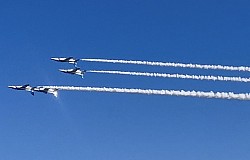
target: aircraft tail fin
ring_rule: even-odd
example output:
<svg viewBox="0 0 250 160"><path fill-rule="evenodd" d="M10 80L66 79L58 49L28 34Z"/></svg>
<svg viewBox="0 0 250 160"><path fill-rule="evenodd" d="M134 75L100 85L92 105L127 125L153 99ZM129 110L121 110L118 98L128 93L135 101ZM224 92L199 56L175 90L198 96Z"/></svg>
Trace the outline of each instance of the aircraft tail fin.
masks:
<svg viewBox="0 0 250 160"><path fill-rule="evenodd" d="M82 79L84 79L84 76L86 72L86 70L82 70L82 74L81 75Z"/></svg>
<svg viewBox="0 0 250 160"><path fill-rule="evenodd" d="M56 90L57 91L53 91L52 94L56 97L58 97L58 91Z"/></svg>
<svg viewBox="0 0 250 160"><path fill-rule="evenodd" d="M78 68L77 63L78 62L74 62L74 67L77 68Z"/></svg>

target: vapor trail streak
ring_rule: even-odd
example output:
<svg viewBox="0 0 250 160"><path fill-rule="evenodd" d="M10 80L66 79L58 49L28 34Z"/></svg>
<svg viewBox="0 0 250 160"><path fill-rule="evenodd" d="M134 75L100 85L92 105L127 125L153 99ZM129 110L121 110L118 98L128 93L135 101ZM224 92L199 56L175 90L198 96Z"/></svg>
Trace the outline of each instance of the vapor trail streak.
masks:
<svg viewBox="0 0 250 160"><path fill-rule="evenodd" d="M183 96L199 97L210 98L214 98L229 99L246 100L250 100L250 94L248 93L244 93L236 94L232 92L217 92L215 93L211 91L210 92L194 91L174 90L162 90L142 89L136 89L120 88L116 88L96 87L84 87L64 86L44 86L42 87L50 88L54 88L60 90L79 91L86 91L105 92L125 93L139 94L158 95L164 95Z"/></svg>
<svg viewBox="0 0 250 160"><path fill-rule="evenodd" d="M237 66L229 66L217 65L213 65L195 64L189 64L179 63L161 62L157 62L143 61L125 60L120 60L102 59L94 59L90 58L88 59L80 59L83 61L98 62L115 63L131 64L146 65L158 66L171 67L176 67L189 68L206 69L222 70L239 71L246 71L250 72L250 67L241 66L235 67Z"/></svg>
<svg viewBox="0 0 250 160"><path fill-rule="evenodd" d="M141 72L137 72L121 71L117 71L99 70L88 70L87 72L93 73L97 73L114 74L126 75L141 76L155 77L170 78L175 78L188 79L201 80L205 80L222 81L226 81L243 82L250 82L250 78L234 77L215 76L209 75L195 75L179 74L175 74L161 73L157 73Z"/></svg>

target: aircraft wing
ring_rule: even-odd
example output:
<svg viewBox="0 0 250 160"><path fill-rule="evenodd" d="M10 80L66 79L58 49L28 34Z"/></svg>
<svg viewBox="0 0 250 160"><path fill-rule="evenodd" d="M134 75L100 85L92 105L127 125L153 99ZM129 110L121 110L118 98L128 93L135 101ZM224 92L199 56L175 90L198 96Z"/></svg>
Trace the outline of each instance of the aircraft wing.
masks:
<svg viewBox="0 0 250 160"><path fill-rule="evenodd" d="M31 85L27 84L25 85L24 85L21 87L25 88Z"/></svg>
<svg viewBox="0 0 250 160"><path fill-rule="evenodd" d="M69 58L65 58L65 60L69 60L74 58L72 57L67 57Z"/></svg>

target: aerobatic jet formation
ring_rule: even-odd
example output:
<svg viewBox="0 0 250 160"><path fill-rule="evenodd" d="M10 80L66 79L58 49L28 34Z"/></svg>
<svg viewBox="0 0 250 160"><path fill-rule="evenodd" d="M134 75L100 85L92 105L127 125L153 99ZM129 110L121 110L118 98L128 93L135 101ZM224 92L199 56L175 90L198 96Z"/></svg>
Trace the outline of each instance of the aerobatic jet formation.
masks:
<svg viewBox="0 0 250 160"><path fill-rule="evenodd" d="M53 94L56 98L58 95L58 89L45 87L41 86L39 86L33 87L28 84L24 84L26 85L10 86L7 87L12 89L19 90L24 90L30 92L34 97L35 92L39 92L47 94ZM83 79L84 73L85 75L86 70L82 70L78 67L76 66L78 61L81 59L75 59L72 57L69 57L65 58L52 58L50 59L59 62L67 62L71 64L74 64L75 68L73 69L58 69L62 72L75 75L80 75Z"/></svg>
<svg viewBox="0 0 250 160"><path fill-rule="evenodd" d="M86 72L86 70L81 70L80 68L77 68L73 69L60 69L58 70L64 73L72 74L79 75L83 78L83 77Z"/></svg>
<svg viewBox="0 0 250 160"><path fill-rule="evenodd" d="M34 87L32 87L28 84L21 86L9 86L7 87L13 89L18 90L24 90L30 92L34 97Z"/></svg>
<svg viewBox="0 0 250 160"><path fill-rule="evenodd" d="M39 92L41 92L47 94L49 93L54 95L56 98L58 94L58 91L57 93L58 89L49 88L41 87L36 87L35 86L34 91Z"/></svg>
<svg viewBox="0 0 250 160"><path fill-rule="evenodd" d="M57 90L58 92L58 89L51 88L39 87L32 87L28 84L21 86L9 86L7 87L12 89L19 90L25 90L29 92L34 96L34 92L41 92L46 94L48 93L53 94L56 98L58 94Z"/></svg>
<svg viewBox="0 0 250 160"><path fill-rule="evenodd" d="M75 67L77 67L77 62L81 59L75 59L72 57L69 57L65 58L52 58L50 59L58 62L67 62L71 64L74 64Z"/></svg>

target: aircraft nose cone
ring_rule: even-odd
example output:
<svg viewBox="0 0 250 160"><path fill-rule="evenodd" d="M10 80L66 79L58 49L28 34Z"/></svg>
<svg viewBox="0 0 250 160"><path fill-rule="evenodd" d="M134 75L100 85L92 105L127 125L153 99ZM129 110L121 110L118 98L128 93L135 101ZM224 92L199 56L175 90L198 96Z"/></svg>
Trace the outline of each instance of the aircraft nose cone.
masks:
<svg viewBox="0 0 250 160"><path fill-rule="evenodd" d="M67 72L67 71L63 69L59 69L60 72Z"/></svg>
<svg viewBox="0 0 250 160"><path fill-rule="evenodd" d="M14 88L14 86L8 86L8 88Z"/></svg>

